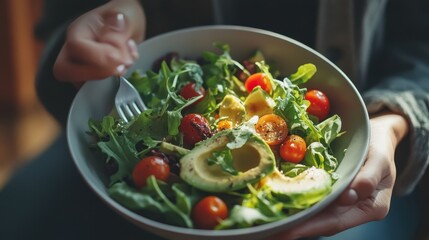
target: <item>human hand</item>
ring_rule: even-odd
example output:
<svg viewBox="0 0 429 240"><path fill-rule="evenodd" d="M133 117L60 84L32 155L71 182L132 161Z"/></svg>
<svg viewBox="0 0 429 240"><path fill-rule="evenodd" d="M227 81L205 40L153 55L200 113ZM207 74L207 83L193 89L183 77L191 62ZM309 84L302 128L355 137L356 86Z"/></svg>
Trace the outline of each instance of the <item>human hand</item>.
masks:
<svg viewBox="0 0 429 240"><path fill-rule="evenodd" d="M269 238L271 240L280 239L284 240L297 239L301 237L330 236L351 228L371 221L383 219L389 211L393 188L396 177L396 169L394 159L394 154L396 147L400 141L408 133L408 125L406 121L402 116L391 113L386 113L374 117L370 120L371 130L371 136L368 155L365 163L347 190L332 204L320 213L306 221L297 225L290 230Z"/></svg>
<svg viewBox="0 0 429 240"><path fill-rule="evenodd" d="M105 78L114 75L122 75L133 62L138 58L137 43L143 40L145 28L145 16L142 8L138 0L113 0L82 15L72 22L68 29L65 42L57 58L53 69L56 79L62 81L71 82L77 86L82 85L85 81Z"/></svg>

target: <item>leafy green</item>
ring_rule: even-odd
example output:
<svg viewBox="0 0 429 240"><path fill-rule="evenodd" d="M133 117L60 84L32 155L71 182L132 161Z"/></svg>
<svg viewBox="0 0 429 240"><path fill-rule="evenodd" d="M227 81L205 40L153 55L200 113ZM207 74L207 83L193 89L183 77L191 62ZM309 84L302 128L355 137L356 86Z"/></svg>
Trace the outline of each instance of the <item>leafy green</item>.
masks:
<svg viewBox="0 0 429 240"><path fill-rule="evenodd" d="M120 203L127 208L131 210L142 210L142 209L154 211L165 212L164 208L161 202L160 202L152 195L148 193L142 191L138 191L138 190L130 186L124 182L117 182L111 186L108 190L109 195L115 200Z"/></svg>
<svg viewBox="0 0 429 240"><path fill-rule="evenodd" d="M270 217L263 214L257 209L249 207L239 205L235 205L231 210L229 217L225 220L220 222L220 224L214 229L218 230L227 229L244 228L276 221L282 219L279 217Z"/></svg>
<svg viewBox="0 0 429 240"><path fill-rule="evenodd" d="M228 136L229 141L226 146L230 149L236 149L242 147L247 142L250 137L254 135L254 133L242 127L246 125L243 125L241 128L233 129L229 135Z"/></svg>
<svg viewBox="0 0 429 240"><path fill-rule="evenodd" d="M174 202L168 198L165 192L160 189L168 187L166 185L156 181L155 177L150 176L147 181L148 187L139 191L127 185L125 182L118 182L111 186L108 190L109 195L115 200L131 210L143 210L158 213L161 218L160 221L174 225L192 228L193 224L190 218L190 213L193 195L190 196L189 187L181 185L174 185L171 187Z"/></svg>
<svg viewBox="0 0 429 240"><path fill-rule="evenodd" d="M297 85L305 83L313 77L313 76L317 71L317 69L315 65L310 63L306 64L304 64L299 67L297 71L289 76L289 78L293 83Z"/></svg>
<svg viewBox="0 0 429 240"><path fill-rule="evenodd" d="M287 216L283 211L283 204L276 199L272 196L268 189L256 190L252 186L248 185L250 192L244 199L242 205L235 205L232 209L230 214L228 218L221 222L216 228L217 229L244 228L248 227L267 223L277 221Z"/></svg>
<svg viewBox="0 0 429 240"><path fill-rule="evenodd" d="M234 163L232 153L230 149L227 148L222 150L216 151L214 151L211 156L207 159L208 165L216 165L220 166L222 170L232 175L238 175L238 171L234 168L233 163Z"/></svg>
<svg viewBox="0 0 429 240"><path fill-rule="evenodd" d="M317 128L320 132L323 137L324 142L329 146L333 140L334 141L337 138L343 134L344 133L340 133L342 125L341 118L337 115L336 114L326 119L322 122L317 125Z"/></svg>
<svg viewBox="0 0 429 240"><path fill-rule="evenodd" d="M288 124L290 133L302 136L307 143L318 142L323 137L315 126L313 121L309 117L306 110L309 105L308 101L304 99L305 89L301 89L295 84L291 83L289 79L286 78L282 81L276 81L277 85L278 85L273 94L273 97L276 103L276 108L275 106L274 112L284 118Z"/></svg>
<svg viewBox="0 0 429 240"><path fill-rule="evenodd" d="M94 120L89 121L90 130L91 129L97 134L99 138L104 140L98 142L97 145L101 151L107 155L109 159L114 159L118 165L118 169L110 178L111 184L121 180L128 176L139 159L135 144L127 135L122 133L122 128L118 127L118 126L112 116L107 116L103 118L100 124L96 124Z"/></svg>
<svg viewBox="0 0 429 240"><path fill-rule="evenodd" d="M307 166L302 164L297 164L289 162L286 162L282 161L280 165L281 170L283 171L283 175L287 176L288 177L295 177L310 167Z"/></svg>
<svg viewBox="0 0 429 240"><path fill-rule="evenodd" d="M331 173L336 169L338 164L338 160L331 154L329 152L328 148L321 143L319 142L312 142L307 148L306 155L305 153L304 161L307 166L315 166L315 167L323 169L330 173Z"/></svg>

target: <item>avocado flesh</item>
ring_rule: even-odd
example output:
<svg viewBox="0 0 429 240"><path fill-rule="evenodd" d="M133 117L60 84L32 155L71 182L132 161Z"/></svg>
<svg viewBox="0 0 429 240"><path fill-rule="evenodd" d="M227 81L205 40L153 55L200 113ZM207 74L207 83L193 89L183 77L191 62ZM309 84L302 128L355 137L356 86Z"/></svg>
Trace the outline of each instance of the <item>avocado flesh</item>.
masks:
<svg viewBox="0 0 429 240"><path fill-rule="evenodd" d="M247 97L244 102L244 105L246 113L246 118L249 119L254 116L256 115L260 117L267 114L273 113L275 105L275 103L273 99L259 86L256 86L252 91Z"/></svg>
<svg viewBox="0 0 429 240"><path fill-rule="evenodd" d="M239 171L238 175L233 175L226 172L218 165L208 165L208 159L213 152L225 149L230 141L230 137L233 130L225 130L216 134L212 137L201 142L187 154L181 158L180 163L181 165L180 176L184 181L198 189L210 192L227 192L245 188L248 183L252 184L257 182L262 178L272 173L275 168L275 158L269 146L261 139L257 136L253 134L242 147L231 150L233 158L233 165L236 170Z"/></svg>
<svg viewBox="0 0 429 240"><path fill-rule="evenodd" d="M237 97L233 95L227 94L224 98L220 104L219 110L219 114L220 118L225 118L230 121L232 122L233 126L234 127L240 124L244 119L245 113L245 109L244 105L241 100Z"/></svg>
<svg viewBox="0 0 429 240"><path fill-rule="evenodd" d="M303 209L308 207L324 198L328 194L331 192L332 186L332 180L330 174L324 170L313 167L305 170L301 173L294 177L287 177L277 170L265 179L264 185L270 188L273 194L281 198L287 199L294 208Z"/></svg>

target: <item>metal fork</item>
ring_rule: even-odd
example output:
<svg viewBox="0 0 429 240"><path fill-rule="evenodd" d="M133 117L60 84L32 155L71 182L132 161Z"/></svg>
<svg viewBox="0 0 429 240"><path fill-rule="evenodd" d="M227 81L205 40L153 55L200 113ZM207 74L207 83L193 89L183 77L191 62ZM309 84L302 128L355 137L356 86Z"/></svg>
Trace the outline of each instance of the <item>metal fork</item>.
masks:
<svg viewBox="0 0 429 240"><path fill-rule="evenodd" d="M140 116L141 112L147 109L138 92L132 84L127 80L123 76L118 77L120 82L118 90L115 99L115 103L116 109L119 115L125 122L129 122L134 118Z"/></svg>

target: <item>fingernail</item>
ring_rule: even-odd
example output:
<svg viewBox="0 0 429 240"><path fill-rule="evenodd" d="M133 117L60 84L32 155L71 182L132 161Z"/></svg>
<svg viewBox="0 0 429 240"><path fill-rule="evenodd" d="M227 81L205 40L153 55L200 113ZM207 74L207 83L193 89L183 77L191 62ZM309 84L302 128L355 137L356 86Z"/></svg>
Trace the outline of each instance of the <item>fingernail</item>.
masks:
<svg viewBox="0 0 429 240"><path fill-rule="evenodd" d="M123 31L125 28L125 15L121 13L108 13L105 17L104 16L105 24L115 31Z"/></svg>
<svg viewBox="0 0 429 240"><path fill-rule="evenodd" d="M136 42L132 39L129 39L131 40L127 40L129 41L127 42L130 53L133 59L136 60L139 56Z"/></svg>
<svg viewBox="0 0 429 240"><path fill-rule="evenodd" d="M124 64L119 65L116 69L116 74L119 75L123 75L125 72L126 68Z"/></svg>
<svg viewBox="0 0 429 240"><path fill-rule="evenodd" d="M349 189L347 193L347 203L351 204L349 205L355 204L358 200L359 197L358 196L357 192L353 189Z"/></svg>

